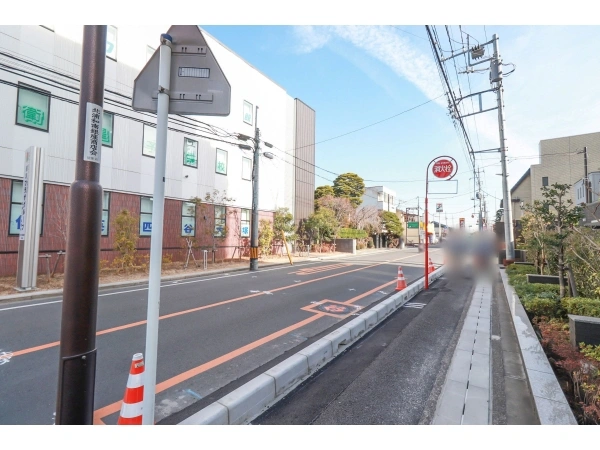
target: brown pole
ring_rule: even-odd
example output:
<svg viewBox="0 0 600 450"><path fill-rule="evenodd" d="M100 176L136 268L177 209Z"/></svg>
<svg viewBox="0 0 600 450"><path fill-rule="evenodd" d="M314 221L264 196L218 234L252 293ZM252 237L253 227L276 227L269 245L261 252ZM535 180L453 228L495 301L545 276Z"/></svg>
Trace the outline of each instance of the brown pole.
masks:
<svg viewBox="0 0 600 450"><path fill-rule="evenodd" d="M59 371L56 411L56 425L93 424L94 391L96 363L96 330L102 201L103 190L99 182L100 177L101 125L104 88L107 26L84 26L79 107L75 180L70 187L68 227L61 325ZM100 106L100 126L98 139L89 136L94 128L92 114L97 114L98 110L89 113L88 103ZM97 150L98 162L89 160Z"/></svg>

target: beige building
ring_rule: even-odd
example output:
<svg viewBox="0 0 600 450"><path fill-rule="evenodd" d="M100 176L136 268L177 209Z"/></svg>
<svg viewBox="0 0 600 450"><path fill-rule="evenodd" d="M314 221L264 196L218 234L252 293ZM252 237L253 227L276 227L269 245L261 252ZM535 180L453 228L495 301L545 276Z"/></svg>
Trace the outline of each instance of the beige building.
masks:
<svg viewBox="0 0 600 450"><path fill-rule="evenodd" d="M570 191L572 202L577 203L577 194L576 185L585 175L583 149L587 147L588 174L600 170L600 132L542 140L539 145L540 157L540 163L532 165L516 184L512 187L511 192L514 220L520 220L523 214L520 204L530 204L537 200L543 200L541 188L555 183L568 184L572 186Z"/></svg>

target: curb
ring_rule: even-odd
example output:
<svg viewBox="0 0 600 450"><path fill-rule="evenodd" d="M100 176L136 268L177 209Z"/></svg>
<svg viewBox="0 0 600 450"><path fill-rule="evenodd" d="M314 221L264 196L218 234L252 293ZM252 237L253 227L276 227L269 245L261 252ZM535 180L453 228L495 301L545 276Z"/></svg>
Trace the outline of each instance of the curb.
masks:
<svg viewBox="0 0 600 450"><path fill-rule="evenodd" d="M508 301L512 320L517 336L520 351L537 413L542 425L578 425L576 420L553 370L517 294L513 287L509 285L505 269L501 269L500 273Z"/></svg>
<svg viewBox="0 0 600 450"><path fill-rule="evenodd" d="M187 425L248 424L290 393L300 384L344 352L378 324L424 289L424 279L421 278L404 289L392 295L364 313L347 323L243 385L178 424ZM445 274L445 267L442 266L429 275L432 282Z"/></svg>
<svg viewBox="0 0 600 450"><path fill-rule="evenodd" d="M62 288L52 290L34 291L11 295L0 296L0 304L8 302L34 300L52 297L61 296L63 292ZM229 273L247 271L247 267L239 267L228 269L214 269L210 271L179 275L169 275L161 278L161 282L169 281L182 280L193 278L200 278L208 276ZM141 279L99 285L99 291L117 288L144 285L148 284L148 277ZM345 258L359 255L347 254L340 255L316 256L311 257L301 262L312 262L326 259ZM278 263L266 264L266 268L289 265L289 261ZM374 251L368 251L369 254L382 252L388 250L377 249Z"/></svg>

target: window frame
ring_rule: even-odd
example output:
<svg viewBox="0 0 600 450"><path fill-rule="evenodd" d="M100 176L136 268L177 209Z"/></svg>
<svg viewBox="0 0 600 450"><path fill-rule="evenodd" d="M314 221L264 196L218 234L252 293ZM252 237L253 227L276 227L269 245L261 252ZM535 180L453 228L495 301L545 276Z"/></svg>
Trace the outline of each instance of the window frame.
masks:
<svg viewBox="0 0 600 450"><path fill-rule="evenodd" d="M111 134L110 145L106 144L105 144L103 140L101 140L102 147L113 148L114 142L114 113L109 112L107 111L103 111L103 127L102 127L104 130L104 115L110 115L111 119Z"/></svg>
<svg viewBox="0 0 600 450"><path fill-rule="evenodd" d="M107 214L106 229L106 233L104 234L101 229L101 237L108 237L110 233L110 212L111 192L109 191L103 191L103 193L102 216L105 210ZM105 209L104 206L104 195L108 195L107 207Z"/></svg>
<svg viewBox="0 0 600 450"><path fill-rule="evenodd" d="M216 148L215 159L215 173L227 176L228 168L228 154L227 150L219 149L221 148ZM219 172L218 169L218 156L219 152L223 152L225 155L225 172Z"/></svg>
<svg viewBox="0 0 600 450"><path fill-rule="evenodd" d="M152 125L143 124L142 143L142 156L149 157L155 159L155 154L153 155L148 154L144 153L145 145L146 128L154 128L152 129L156 130L156 127L150 126ZM155 141L155 147L154 151L156 154L156 138ZM156 135L156 131L155 132Z"/></svg>
<svg viewBox="0 0 600 450"><path fill-rule="evenodd" d="M251 228L250 230L251 222L251 209L241 208L240 217L240 237L245 238L249 238L251 234ZM242 228L247 221L248 229L248 234L246 237L243 233ZM248 216L247 220L244 219L244 212L247 212Z"/></svg>
<svg viewBox="0 0 600 450"><path fill-rule="evenodd" d="M243 109L242 113L243 117L243 122L252 126L254 122L254 105L251 103L245 100L243 100ZM245 109L246 105L248 105L250 106L251 116L252 117L250 122L246 121L245 118Z"/></svg>
<svg viewBox="0 0 600 450"><path fill-rule="evenodd" d="M195 237L196 226L197 210L197 205L193 202L182 201L181 220L181 237ZM193 217L193 228L192 233L188 234L184 234L183 229L183 223L184 217ZM189 205L194 205L194 215L184 214L184 212L186 208L186 204Z"/></svg>
<svg viewBox="0 0 600 450"><path fill-rule="evenodd" d="M108 55L107 51L106 57L116 62L118 58L118 29L116 26L112 25L107 25L107 40L108 38L108 30L110 27L114 28L115 32L115 56L114 58Z"/></svg>
<svg viewBox="0 0 600 450"><path fill-rule="evenodd" d="M44 132L49 133L49 129L51 113L51 92L19 81L17 89L17 98L15 110L15 125L24 127ZM47 121L47 125L46 129L24 124L18 123L19 107L19 101L21 88L22 89L28 90L36 93L40 95L44 95L48 98Z"/></svg>
<svg viewBox="0 0 600 450"><path fill-rule="evenodd" d="M8 236L20 236L20 227L18 233L10 233L10 227L12 220L12 209L13 205L19 205L20 210L19 214L22 215L22 197L20 202L13 202L13 198L14 184L20 182L23 187L24 180L15 179L11 179L11 183L10 200L9 204L10 206L8 216L8 229L7 227ZM46 191L46 183L43 183L42 203L40 204L41 210L40 237L43 236L44 226L45 207Z"/></svg>
<svg viewBox="0 0 600 450"><path fill-rule="evenodd" d="M549 185L549 177L545 176L547 177L542 177L542 187L548 187Z"/></svg>
<svg viewBox="0 0 600 450"><path fill-rule="evenodd" d="M149 215L150 217L150 223L152 224L152 218L153 220L152 213L152 209L149 213L147 212L143 212L142 209L142 203L143 199L148 199L152 202L153 201L153 197L149 196L140 196L140 205L139 224L138 229L140 238L150 238L152 234L152 229L150 231L149 234L141 234L143 233L142 228L142 215Z"/></svg>
<svg viewBox="0 0 600 450"><path fill-rule="evenodd" d="M244 156L242 158L242 180L251 181L252 179L253 163L251 158L248 158ZM244 162L246 159L249 163L249 172L248 178L245 178L244 175Z"/></svg>
<svg viewBox="0 0 600 450"><path fill-rule="evenodd" d="M214 205L213 214L214 219L213 222L213 236L221 238L225 237L226 222L227 214L226 205ZM223 232L218 234L217 233L217 223L222 223L223 227ZM222 208L223 213L221 217L217 218L217 208Z"/></svg>
<svg viewBox="0 0 600 450"><path fill-rule="evenodd" d="M183 165L187 167L198 168L198 162L199 144L197 140L192 139L185 137L184 136L183 151ZM186 161L186 143L187 141L194 142L196 145L195 152L196 150L196 155L195 161L196 159L196 165L186 164L185 159Z"/></svg>

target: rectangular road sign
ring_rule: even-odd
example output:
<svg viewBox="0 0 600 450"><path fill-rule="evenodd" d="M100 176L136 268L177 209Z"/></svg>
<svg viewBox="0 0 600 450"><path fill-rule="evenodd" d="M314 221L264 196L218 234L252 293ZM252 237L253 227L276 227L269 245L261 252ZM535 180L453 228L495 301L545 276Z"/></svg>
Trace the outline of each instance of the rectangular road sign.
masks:
<svg viewBox="0 0 600 450"><path fill-rule="evenodd" d="M225 116L230 114L231 92L231 87L206 41L199 27L195 25L173 25L167 33L172 37L169 99L169 114ZM157 113L158 97L158 86L160 54L159 46L135 80L132 104L134 110Z"/></svg>
<svg viewBox="0 0 600 450"><path fill-rule="evenodd" d="M464 229L465 227L465 218L460 218L459 221L459 225L461 229Z"/></svg>
<svg viewBox="0 0 600 450"><path fill-rule="evenodd" d="M443 204L441 203L436 203L436 212L438 213L443 212Z"/></svg>

